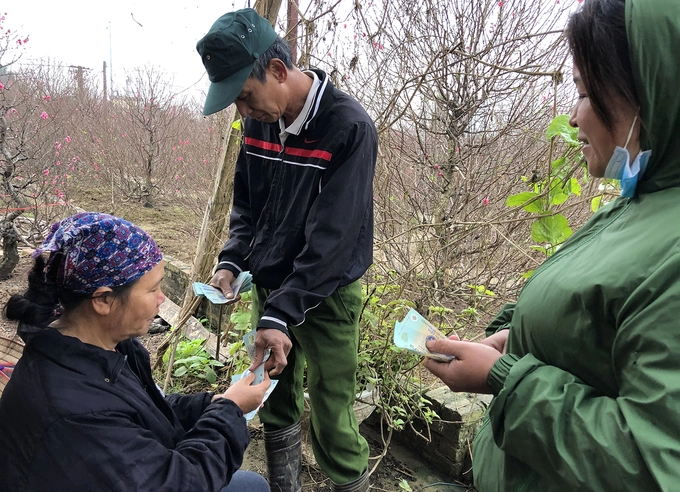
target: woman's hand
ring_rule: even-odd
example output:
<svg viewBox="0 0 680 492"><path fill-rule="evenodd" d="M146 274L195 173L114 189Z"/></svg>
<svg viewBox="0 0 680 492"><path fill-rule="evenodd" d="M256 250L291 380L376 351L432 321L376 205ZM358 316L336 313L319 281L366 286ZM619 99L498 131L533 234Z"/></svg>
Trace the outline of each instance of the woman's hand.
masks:
<svg viewBox="0 0 680 492"><path fill-rule="evenodd" d="M502 354L506 354L507 342L509 334L509 329L504 329L480 341L481 344L489 346L495 349Z"/></svg>
<svg viewBox="0 0 680 492"><path fill-rule="evenodd" d="M256 385L251 385L255 379L255 374L253 373L231 385L224 393L213 396L212 402L220 398L225 398L230 400L237 404L244 414L256 409L262 405L262 401L266 392L270 388L271 381L266 371L264 381Z"/></svg>
<svg viewBox="0 0 680 492"><path fill-rule="evenodd" d="M496 346L500 346L499 339L495 339L492 345L481 343L452 340L434 340L427 343L427 347L430 351L454 356L453 360L445 362L440 362L430 359L425 362L425 367L438 377L454 392L493 393L486 383L490 371L497 359L501 357L502 353ZM503 343L501 348L505 348Z"/></svg>

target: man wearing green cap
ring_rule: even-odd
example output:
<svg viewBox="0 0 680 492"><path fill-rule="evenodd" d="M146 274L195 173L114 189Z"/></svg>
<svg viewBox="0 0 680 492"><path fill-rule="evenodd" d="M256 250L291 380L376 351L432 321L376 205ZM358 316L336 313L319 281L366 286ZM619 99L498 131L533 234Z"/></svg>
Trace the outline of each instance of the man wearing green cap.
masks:
<svg viewBox="0 0 680 492"><path fill-rule="evenodd" d="M301 490L300 418L304 407L303 372L307 364L307 386L310 398L310 437L317 463L331 479L335 491L368 491L368 444L360 434L354 411L358 340L358 321L362 305L360 279L372 262L373 221L372 182L377 154L377 133L370 117L357 101L335 88L322 70L301 71L294 67L290 48L253 9L244 9L221 16L197 46L211 82L203 112L206 116L234 104L245 119L243 141L235 171L233 208L230 221L230 237L219 255L219 262L211 284L221 288L227 297L233 296L230 286L237 274L248 269L253 274L253 324L257 326L256 358L251 369L262 362L265 349L272 349L266 367L280 382L259 414L264 426L269 478L273 491L296 492Z"/></svg>

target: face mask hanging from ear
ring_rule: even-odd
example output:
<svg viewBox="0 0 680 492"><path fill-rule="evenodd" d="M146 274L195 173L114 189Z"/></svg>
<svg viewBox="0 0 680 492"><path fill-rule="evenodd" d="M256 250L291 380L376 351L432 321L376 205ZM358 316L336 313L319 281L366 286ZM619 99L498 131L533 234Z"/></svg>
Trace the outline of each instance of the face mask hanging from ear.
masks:
<svg viewBox="0 0 680 492"><path fill-rule="evenodd" d="M608 163L604 173L605 178L620 180L621 192L621 196L629 198L634 197L639 177L643 175L649 159L651 155L651 150L643 151L638 154L634 162L630 164L630 155L626 148L631 138L637 119L636 115L623 148L618 146L614 150L613 154Z"/></svg>

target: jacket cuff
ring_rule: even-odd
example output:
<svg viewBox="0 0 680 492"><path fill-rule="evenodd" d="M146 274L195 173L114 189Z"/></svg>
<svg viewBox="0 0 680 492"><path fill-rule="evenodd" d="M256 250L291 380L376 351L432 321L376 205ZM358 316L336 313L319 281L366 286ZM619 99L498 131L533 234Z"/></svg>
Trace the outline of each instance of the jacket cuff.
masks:
<svg viewBox="0 0 680 492"><path fill-rule="evenodd" d="M234 262L226 260L223 260L218 263L214 270L213 274L218 271L224 269L228 270L233 273L234 277L237 277L243 270L239 265Z"/></svg>
<svg viewBox="0 0 680 492"><path fill-rule="evenodd" d="M505 383L505 381L514 365L520 358L514 354L505 354L495 362L491 369L487 378L487 384L492 391L494 395L498 395L502 389Z"/></svg>
<svg viewBox="0 0 680 492"><path fill-rule="evenodd" d="M260 319L257 325L257 330L264 329L276 329L282 332L290 339L290 335L287 322L285 321L287 318L284 313L274 308L268 308Z"/></svg>
<svg viewBox="0 0 680 492"><path fill-rule="evenodd" d="M219 395L215 395L218 396L210 402L212 404L222 405L233 410L237 418L240 418L244 416L244 414L240 407L232 400L228 398Z"/></svg>

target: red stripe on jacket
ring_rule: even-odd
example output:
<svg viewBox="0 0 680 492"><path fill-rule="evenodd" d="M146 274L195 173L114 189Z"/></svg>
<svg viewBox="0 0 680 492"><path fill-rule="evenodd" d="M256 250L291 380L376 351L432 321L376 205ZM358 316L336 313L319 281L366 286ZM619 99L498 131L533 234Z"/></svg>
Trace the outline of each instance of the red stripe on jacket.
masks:
<svg viewBox="0 0 680 492"><path fill-rule="evenodd" d="M281 152L283 148L280 144L272 143L260 140L250 137L245 137L245 143L248 145L263 149L277 152Z"/></svg>
<svg viewBox="0 0 680 492"><path fill-rule="evenodd" d="M332 154L329 152L317 149L313 150L289 147L287 147L284 152L291 155L302 157L317 158L330 162L332 158ZM284 148L279 144L268 142L250 137L245 137L245 142L246 144L254 147L277 152L281 152Z"/></svg>
<svg viewBox="0 0 680 492"><path fill-rule="evenodd" d="M296 156L305 157L319 158L324 160L330 162L332 158L332 154L329 152L321 150L311 150L296 148L288 147L285 149L285 153Z"/></svg>

